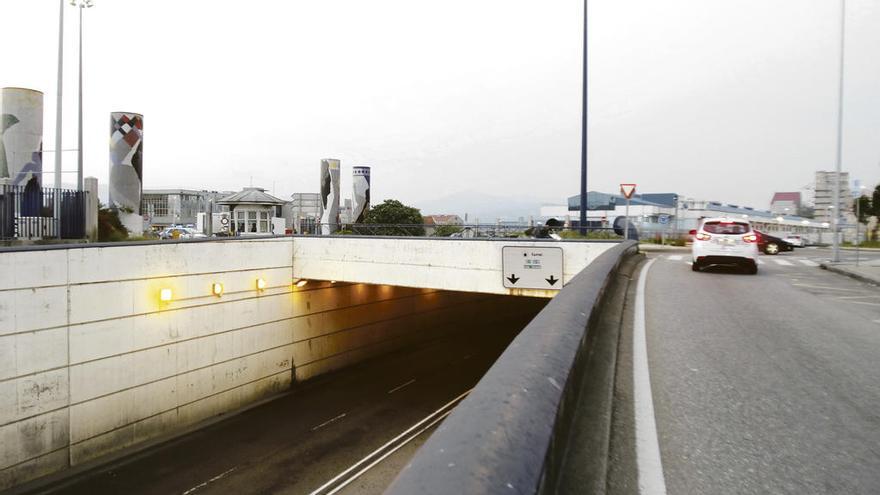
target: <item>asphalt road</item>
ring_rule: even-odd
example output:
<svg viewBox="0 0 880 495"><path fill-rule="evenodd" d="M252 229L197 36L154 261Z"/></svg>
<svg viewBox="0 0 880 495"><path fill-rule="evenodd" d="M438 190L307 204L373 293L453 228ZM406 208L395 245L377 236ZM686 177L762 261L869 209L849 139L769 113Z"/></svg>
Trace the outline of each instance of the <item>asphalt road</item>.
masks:
<svg viewBox="0 0 880 495"><path fill-rule="evenodd" d="M398 352L306 383L289 394L198 431L85 475L51 487L42 492L72 494L183 494L188 495L244 493L309 494L459 395L473 387L518 332L546 301L523 298L518 311L527 316L515 316L483 325L464 324L461 331L447 338ZM433 429L429 429L374 466L339 492L365 494L382 493ZM487 315L487 319L499 320L499 315Z"/></svg>
<svg viewBox="0 0 880 495"><path fill-rule="evenodd" d="M831 256L825 249L801 249L776 256L762 256L758 276L720 270L692 273L687 250L649 254L658 260L649 268L645 295L647 356L665 488L670 494L777 493L880 493L880 289L818 268L817 262ZM614 439L623 444L633 447L631 404L621 404ZM623 351L619 363L619 399L625 403L631 396L632 356ZM637 493L636 483L618 466L611 483L617 493ZM634 466L624 455L618 464Z"/></svg>

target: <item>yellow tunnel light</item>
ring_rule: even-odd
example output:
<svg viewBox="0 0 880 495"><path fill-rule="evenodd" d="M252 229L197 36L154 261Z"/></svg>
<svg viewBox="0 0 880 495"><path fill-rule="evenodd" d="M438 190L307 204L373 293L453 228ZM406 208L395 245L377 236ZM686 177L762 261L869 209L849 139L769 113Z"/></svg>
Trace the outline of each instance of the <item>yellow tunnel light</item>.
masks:
<svg viewBox="0 0 880 495"><path fill-rule="evenodd" d="M261 291L266 289L267 285L267 282L262 278L258 278L256 281L256 286L257 290Z"/></svg>
<svg viewBox="0 0 880 495"><path fill-rule="evenodd" d="M216 296L221 296L224 290L223 284L219 283L213 283L212 286L212 294Z"/></svg>
<svg viewBox="0 0 880 495"><path fill-rule="evenodd" d="M304 279L300 279L302 280L297 281L295 285L300 288L306 286L304 285L308 284L308 280Z"/></svg>
<svg viewBox="0 0 880 495"><path fill-rule="evenodd" d="M172 298L173 294L171 289L169 288L162 288L159 294L159 298L161 302L168 302L172 300Z"/></svg>

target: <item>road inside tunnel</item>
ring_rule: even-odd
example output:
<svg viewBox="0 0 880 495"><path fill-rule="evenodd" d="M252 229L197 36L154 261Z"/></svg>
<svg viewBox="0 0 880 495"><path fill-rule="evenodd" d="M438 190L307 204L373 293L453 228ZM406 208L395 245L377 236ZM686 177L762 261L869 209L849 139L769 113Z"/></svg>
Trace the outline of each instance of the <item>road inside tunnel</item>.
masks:
<svg viewBox="0 0 880 495"><path fill-rule="evenodd" d="M98 494L122 492L132 494L175 493L187 495L218 493L382 493L456 402L473 387L522 328L544 307L548 299L506 296L506 301L438 338L297 385L287 394L191 433L95 469L28 493ZM392 447L381 448L403 434ZM351 474L365 471L350 481Z"/></svg>

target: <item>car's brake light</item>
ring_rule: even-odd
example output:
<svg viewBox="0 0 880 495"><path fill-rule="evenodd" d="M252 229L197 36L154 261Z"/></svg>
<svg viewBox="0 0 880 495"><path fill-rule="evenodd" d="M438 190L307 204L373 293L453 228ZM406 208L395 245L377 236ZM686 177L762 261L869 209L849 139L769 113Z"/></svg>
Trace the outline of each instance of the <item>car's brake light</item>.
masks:
<svg viewBox="0 0 880 495"><path fill-rule="evenodd" d="M698 232L695 237L696 240L706 241L711 239L710 235L703 232Z"/></svg>
<svg viewBox="0 0 880 495"><path fill-rule="evenodd" d="M758 237L754 234L743 235L743 240L748 243L756 242L758 241Z"/></svg>

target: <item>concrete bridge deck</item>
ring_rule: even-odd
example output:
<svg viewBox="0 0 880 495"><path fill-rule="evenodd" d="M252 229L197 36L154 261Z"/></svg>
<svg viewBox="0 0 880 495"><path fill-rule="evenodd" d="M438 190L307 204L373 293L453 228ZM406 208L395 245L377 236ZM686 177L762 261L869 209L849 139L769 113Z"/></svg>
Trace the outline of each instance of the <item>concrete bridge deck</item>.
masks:
<svg viewBox="0 0 880 495"><path fill-rule="evenodd" d="M154 440L169 436L288 389L293 384L438 336L483 312L506 308L502 295L550 297L559 291L505 289L501 252L505 246L556 247L563 251L562 284L615 243L509 240L322 237L286 237L197 241L129 243L18 248L0 250L0 446L0 489L94 462ZM216 283L223 287L220 296L211 291Z"/></svg>

